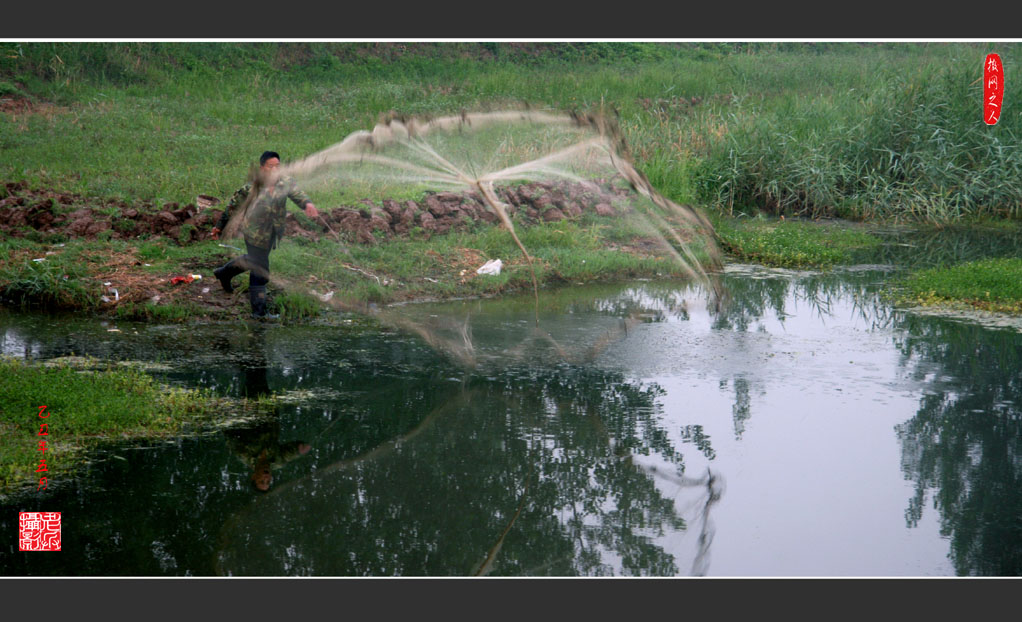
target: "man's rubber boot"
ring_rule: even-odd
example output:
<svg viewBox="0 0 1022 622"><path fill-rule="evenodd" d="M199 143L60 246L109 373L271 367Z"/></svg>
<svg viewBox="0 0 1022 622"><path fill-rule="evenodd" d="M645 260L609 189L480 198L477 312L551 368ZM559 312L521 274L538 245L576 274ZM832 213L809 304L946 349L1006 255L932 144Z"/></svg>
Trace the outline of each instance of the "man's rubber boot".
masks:
<svg viewBox="0 0 1022 622"><path fill-rule="evenodd" d="M231 284L232 278L244 271L234 265L234 260L213 271L214 275L220 283L226 293L231 294L234 290Z"/></svg>
<svg viewBox="0 0 1022 622"><path fill-rule="evenodd" d="M271 314L266 312L266 301L265 286L250 286L249 289L252 312L252 318L261 320L268 319L279 319L279 314Z"/></svg>

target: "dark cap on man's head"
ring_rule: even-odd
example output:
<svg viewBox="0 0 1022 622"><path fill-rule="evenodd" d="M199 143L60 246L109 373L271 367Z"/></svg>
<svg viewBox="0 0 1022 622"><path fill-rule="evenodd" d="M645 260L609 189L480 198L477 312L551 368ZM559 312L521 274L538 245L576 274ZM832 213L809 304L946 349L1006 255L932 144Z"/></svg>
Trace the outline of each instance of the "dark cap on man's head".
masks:
<svg viewBox="0 0 1022 622"><path fill-rule="evenodd" d="M261 166L265 164L268 159L275 158L280 159L279 153L272 151L264 151L260 157L259 161Z"/></svg>

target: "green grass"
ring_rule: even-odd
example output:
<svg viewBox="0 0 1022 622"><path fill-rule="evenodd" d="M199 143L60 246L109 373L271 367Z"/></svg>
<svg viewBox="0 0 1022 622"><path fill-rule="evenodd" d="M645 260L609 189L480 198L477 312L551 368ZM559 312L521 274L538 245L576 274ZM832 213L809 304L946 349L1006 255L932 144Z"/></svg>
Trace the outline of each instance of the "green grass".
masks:
<svg viewBox="0 0 1022 622"><path fill-rule="evenodd" d="M100 282L93 278L82 259L83 253L95 246L74 244L59 247L11 238L0 242L0 298L6 305L22 308L30 308L90 310L97 308L102 294Z"/></svg>
<svg viewBox="0 0 1022 622"><path fill-rule="evenodd" d="M32 115L0 116L0 180L24 180L94 196L188 203L200 193L226 198L242 181L253 158L270 146L292 161L328 147L355 130L368 129L384 114L437 115L523 103L542 108L614 111L617 115L639 166L670 199L710 204L729 214L764 209L772 213L944 222L979 216L1018 217L1020 211L1022 152L1017 147L1022 115L1007 112L995 127L979 120L982 59L995 50L1007 61L1005 102L1022 100L1022 75L1016 62L1022 44L723 43L437 44L381 45L358 43L1 43L0 81L38 101L59 106Z"/></svg>
<svg viewBox="0 0 1022 622"><path fill-rule="evenodd" d="M0 43L0 80L10 94L23 93L39 106L33 115L0 115L0 180L19 180L93 197L156 203L190 203L201 193L227 199L246 177L250 163L263 149L274 148L290 161L324 149L390 113L431 116L526 103L536 108L609 112L617 117L637 166L668 199L713 207L721 243L737 259L794 267L833 265L847 260L850 250L876 243L867 233L792 223L790 215L941 223L973 219L1018 219L1022 205L1022 151L1017 148L1022 115L1007 112L995 127L979 120L982 58L996 50L1008 62L1005 101L1022 101L1019 44L679 43L504 44L198 43ZM339 300L385 302L420 297L494 294L531 288L531 276L509 236L498 228L479 226L467 232L432 237L415 229L411 240L366 246L289 241L272 254L273 273L289 284L276 294L286 315L297 320L315 311L307 289L334 290ZM521 227L519 231L544 284L676 273L676 267L619 250L651 232L634 219ZM85 243L34 231L30 240L0 241L0 289L7 305L90 309L100 293L79 256L86 250L126 251L118 239ZM142 270L157 274L209 271L237 252L210 242L180 245L180 240L153 239L135 242ZM374 191L368 181L312 195L324 211ZM464 248L475 252L473 260L503 258L506 270L498 277L472 278ZM182 318L190 310L139 306L123 311L133 317ZM33 252L66 241L62 254L35 265L15 251ZM732 217L762 212L790 217L780 225ZM394 197L418 199L423 187L387 188ZM306 287L310 274L324 282Z"/></svg>
<svg viewBox="0 0 1022 622"><path fill-rule="evenodd" d="M272 298L273 311L279 314L282 320L287 321L305 320L319 316L324 308L320 301L308 293L284 291Z"/></svg>
<svg viewBox="0 0 1022 622"><path fill-rule="evenodd" d="M117 306L114 312L115 317L126 320L151 321L161 323L169 322L174 323L186 322L206 315L208 311L201 308L197 305L190 303L179 304L175 303L155 303L151 302L141 303L128 302Z"/></svg>
<svg viewBox="0 0 1022 622"><path fill-rule="evenodd" d="M52 365L29 364L15 359L0 357L0 395L4 396L0 411L0 490L10 491L24 484L39 482L35 470L41 456L45 457L48 468L47 478L61 480L81 464L85 452L95 441L129 438L155 438L169 436L194 427L217 410L218 400L206 391L163 387L145 372L132 367L98 366L85 370L63 363ZM38 436L41 422L48 422L48 437ZM38 442L42 437L48 441L45 452L38 451ZM39 418L39 408L47 405L48 419Z"/></svg>
<svg viewBox="0 0 1022 622"><path fill-rule="evenodd" d="M850 228L846 225L765 218L728 220L720 219L715 228L723 249L730 255L740 261L759 263L771 266L796 268L815 267L828 267L848 262L852 251L875 246L881 243L880 239L867 232Z"/></svg>
<svg viewBox="0 0 1022 622"><path fill-rule="evenodd" d="M1022 314L1022 258L995 258L936 268L920 271L905 279L901 286L900 303L913 304L928 306L964 305L984 310Z"/></svg>
<svg viewBox="0 0 1022 622"><path fill-rule="evenodd" d="M833 85L811 94L794 88L772 95L750 93L749 99L719 121L727 124L727 135L710 143L696 173L701 199L731 213L764 209L772 213L816 217L824 215L873 220L948 222L989 216L1018 218L1022 213L1022 181L1016 173L1022 168L1022 152L1015 148L1022 133L1022 114L1004 114L996 126L987 126L982 119L982 63L989 48L947 47L938 55L904 65L882 63L868 72L869 84L833 80L835 67L826 68L815 82ZM1015 63L1006 66L1007 97L1022 97L1022 74Z"/></svg>
<svg viewBox="0 0 1022 622"><path fill-rule="evenodd" d="M315 244L299 237L286 238L271 255L271 302L285 320L305 320L330 307L314 297L334 290L336 302L357 306L367 302L386 303L422 298L490 295L532 289L531 270L510 234L500 225L478 222L466 229L441 235L418 231L410 239L387 241L381 237L377 244L340 243L328 235ZM219 286L212 277L212 270L240 252L210 240L183 245L158 236L150 239L94 241L75 239L57 247L13 238L0 244L0 292L8 306L113 313L117 318L147 321L178 322L201 318L224 319L232 310L204 304L202 299L182 299L175 295L162 295L159 302L137 296L163 283L169 275L201 273L211 289L209 296L219 295ZM577 220L548 223L518 222L516 232L535 261L536 274L541 286L639 277L680 276L684 273L655 238L652 227L633 215L606 219L588 213ZM130 291L134 296L109 309L99 301L108 292L101 284L108 278L119 282L122 298ZM505 269L497 276L475 275L475 270L487 260L501 258ZM247 277L236 278L234 286L244 293ZM121 277L108 277L113 262ZM43 263L31 261L39 256L47 258Z"/></svg>
<svg viewBox="0 0 1022 622"><path fill-rule="evenodd" d="M137 242L124 242L125 245L133 244L137 246L139 260L143 262L142 270L153 273L181 272L182 266L196 269L217 267L225 262L227 258L241 253L233 248L224 248L221 244L244 249L244 243L240 240L223 242L211 241L196 242L182 245L165 237L158 237Z"/></svg>

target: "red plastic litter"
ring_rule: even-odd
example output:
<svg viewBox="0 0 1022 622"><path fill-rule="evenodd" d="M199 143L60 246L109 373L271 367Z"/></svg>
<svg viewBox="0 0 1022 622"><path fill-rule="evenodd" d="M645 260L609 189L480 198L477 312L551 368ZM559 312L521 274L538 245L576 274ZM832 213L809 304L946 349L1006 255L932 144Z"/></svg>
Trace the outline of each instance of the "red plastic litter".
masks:
<svg viewBox="0 0 1022 622"><path fill-rule="evenodd" d="M170 280L172 284L185 283L190 283L195 279L189 275L187 276L176 276L171 278Z"/></svg>

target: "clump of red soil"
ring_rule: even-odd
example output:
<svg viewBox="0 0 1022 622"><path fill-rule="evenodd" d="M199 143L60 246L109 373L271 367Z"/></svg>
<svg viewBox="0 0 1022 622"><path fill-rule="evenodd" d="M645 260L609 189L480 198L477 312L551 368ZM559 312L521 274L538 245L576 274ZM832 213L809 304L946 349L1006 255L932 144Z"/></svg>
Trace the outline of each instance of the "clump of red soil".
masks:
<svg viewBox="0 0 1022 622"><path fill-rule="evenodd" d="M8 182L0 191L0 233L11 237L42 236L91 239L102 237L117 239L164 236L180 244L209 239L211 230L221 216L218 199L202 195L190 204L141 202L129 203L119 200L98 200L71 193L30 188L26 182ZM322 218L318 223L289 211L286 221L286 235L316 240L325 235L342 237L348 242L371 244L418 229L426 236L467 228L477 221L498 222L498 217L475 192L441 192L428 194L421 202L385 200L378 204L364 198L357 206L338 206L321 209ZM578 218L587 211L603 216L615 216L627 204L621 200L632 192L608 182L587 186L563 182L550 182L500 188L496 191L512 217L525 222L550 222Z"/></svg>
<svg viewBox="0 0 1022 622"><path fill-rule="evenodd" d="M110 239L131 239L143 236L165 236L185 244L208 236L208 230L220 213L215 210L201 210L194 204L167 203L161 206L148 202L130 204L119 200L99 201L76 194L45 189L31 189L26 182L4 183L5 198L0 199L0 233L13 237L25 237L33 234L60 235L70 238L95 239L108 230Z"/></svg>

